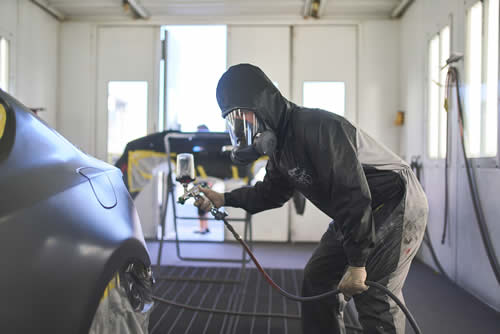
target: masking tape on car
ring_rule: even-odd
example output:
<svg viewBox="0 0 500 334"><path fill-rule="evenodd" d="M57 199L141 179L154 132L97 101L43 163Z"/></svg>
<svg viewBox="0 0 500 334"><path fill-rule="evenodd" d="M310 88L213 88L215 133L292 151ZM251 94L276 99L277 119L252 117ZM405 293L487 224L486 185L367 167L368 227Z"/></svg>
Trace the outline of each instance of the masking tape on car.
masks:
<svg viewBox="0 0 500 334"><path fill-rule="evenodd" d="M6 125L7 115L5 108L1 103L0 105L0 139L3 137L4 131Z"/></svg>

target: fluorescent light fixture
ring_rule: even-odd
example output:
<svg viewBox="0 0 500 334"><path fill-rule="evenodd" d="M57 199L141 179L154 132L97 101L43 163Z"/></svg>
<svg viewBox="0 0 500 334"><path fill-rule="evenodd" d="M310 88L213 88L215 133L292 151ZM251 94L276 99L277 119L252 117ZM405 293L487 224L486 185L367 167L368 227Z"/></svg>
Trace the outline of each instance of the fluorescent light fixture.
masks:
<svg viewBox="0 0 500 334"><path fill-rule="evenodd" d="M414 0L401 0L399 4L395 7L391 15L392 18L398 18L402 17L411 4L412 4Z"/></svg>
<svg viewBox="0 0 500 334"><path fill-rule="evenodd" d="M316 19L318 19L322 13L324 9L326 1L327 0L306 0L304 5L304 9L303 14L304 18L312 17Z"/></svg>
<svg viewBox="0 0 500 334"><path fill-rule="evenodd" d="M47 1L45 0L31 0L32 4L33 3L46 12L57 20L59 21L63 21L65 20L65 16L59 11L53 7L49 5Z"/></svg>
<svg viewBox="0 0 500 334"><path fill-rule="evenodd" d="M124 7L125 6L126 6L130 7L134 14L138 17L142 19L149 19L151 15L138 0L123 0Z"/></svg>

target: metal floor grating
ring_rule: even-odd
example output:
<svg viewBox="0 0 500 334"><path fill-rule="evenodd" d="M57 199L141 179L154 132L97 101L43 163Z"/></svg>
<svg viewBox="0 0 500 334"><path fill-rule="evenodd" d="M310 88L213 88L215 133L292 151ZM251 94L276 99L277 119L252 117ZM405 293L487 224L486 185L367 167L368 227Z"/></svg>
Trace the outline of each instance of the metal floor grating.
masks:
<svg viewBox="0 0 500 334"><path fill-rule="evenodd" d="M193 306L245 312L283 313L295 315L299 315L301 307L300 303L286 299L272 289L257 270L252 268L246 270L246 275L240 284L226 284L203 282L170 281L158 280L154 288L154 295L181 303L188 304ZM301 334L301 321L294 319L261 318L224 315L190 311L155 302L150 321L150 334L179 334L183 333L204 334L257 334ZM207 278L223 280L238 280L241 268L203 267L163 266L155 270L155 277L168 276L191 278ZM291 293L300 294L303 271L286 269L266 269L278 284ZM346 324L353 319L352 313L346 309Z"/></svg>

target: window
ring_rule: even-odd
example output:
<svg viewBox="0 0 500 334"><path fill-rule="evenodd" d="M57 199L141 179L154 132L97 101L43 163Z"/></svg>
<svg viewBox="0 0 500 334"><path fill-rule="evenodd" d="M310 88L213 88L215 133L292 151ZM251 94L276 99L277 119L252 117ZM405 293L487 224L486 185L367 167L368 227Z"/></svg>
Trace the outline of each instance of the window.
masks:
<svg viewBox="0 0 500 334"><path fill-rule="evenodd" d="M428 154L430 159L441 159L446 156L447 140L446 131L447 133L447 113L444 107L446 71L444 67L450 55L450 29L447 25L437 34L432 38L429 44L428 75Z"/></svg>
<svg viewBox="0 0 500 334"><path fill-rule="evenodd" d="M466 68L465 131L467 152L470 157L495 157L497 153L497 147L498 139L497 135L498 103L498 76L499 0L486 0L482 2L478 2L467 11L466 50L465 64Z"/></svg>
<svg viewBox="0 0 500 334"><path fill-rule="evenodd" d="M148 85L146 81L112 81L108 83L108 162L114 164L123 152L127 143L133 140L147 135Z"/></svg>
<svg viewBox="0 0 500 334"><path fill-rule="evenodd" d="M166 98L167 108L168 128L175 128L179 127L182 132L196 132L199 125L205 124L210 131L225 131L225 124L216 100L216 89L218 81L226 69L227 30L225 26L208 26L204 25L190 26L173 26L162 27L167 41L167 78L166 82L167 88L167 94Z"/></svg>
<svg viewBox="0 0 500 334"><path fill-rule="evenodd" d="M7 91L9 90L9 45L8 41L4 38L0 37L0 89Z"/></svg>
<svg viewBox="0 0 500 334"><path fill-rule="evenodd" d="M310 108L320 108L337 114L343 116L345 115L345 82L331 82L309 81L303 82L303 106Z"/></svg>
<svg viewBox="0 0 500 334"><path fill-rule="evenodd" d="M165 123L164 102L164 98L165 72L165 63L164 59L160 59L160 71L159 92L159 102L158 123L158 131L162 131L165 130ZM164 36L162 33L162 37Z"/></svg>

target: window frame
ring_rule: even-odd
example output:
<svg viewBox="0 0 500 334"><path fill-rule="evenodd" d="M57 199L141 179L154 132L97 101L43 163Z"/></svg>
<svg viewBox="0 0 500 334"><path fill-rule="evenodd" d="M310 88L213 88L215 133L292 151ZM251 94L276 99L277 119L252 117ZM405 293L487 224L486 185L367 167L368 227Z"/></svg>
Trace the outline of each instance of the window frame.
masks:
<svg viewBox="0 0 500 334"><path fill-rule="evenodd" d="M483 4L482 17L482 34L481 57L482 62L481 73L481 86L484 88L487 79L485 76L487 73L488 51L488 31L487 27L488 21L488 9L486 5L489 4L489 1L477 0L466 0L464 8L464 22L465 26L464 31L464 53L467 57L468 45L468 12L473 6L480 2ZM497 99L497 151L495 156L487 157L471 157L469 158L476 168L499 169L500 167L500 95L500 91ZM463 67L464 73L460 87L465 115L466 113L468 95L467 94L467 65L465 61ZM483 114L486 107L485 94L485 89L482 88L481 101L481 123L483 123ZM499 59L498 60L500 63L500 33L498 45L499 50L498 55ZM500 80L500 66L498 66L498 80ZM483 136L481 136L481 149L483 144ZM496 91L500 90L500 81L498 86ZM483 130L483 124L481 124L481 130ZM499 11L499 20L500 18L500 9ZM460 151L462 149L460 143Z"/></svg>
<svg viewBox="0 0 500 334"><path fill-rule="evenodd" d="M0 40L4 38L7 42L8 48L7 62L8 70L7 81L7 85L6 92L10 94L13 94L12 89L14 86L13 81L14 81L12 68L13 70L14 66L14 56L13 52L14 48L14 42L12 38L11 34L5 32L0 29Z"/></svg>
<svg viewBox="0 0 500 334"><path fill-rule="evenodd" d="M438 167L444 167L447 154L443 157L439 157L440 149L440 142L439 137L441 134L440 122L438 125L438 140L437 145L438 157L430 157L430 129L429 125L430 119L430 112L429 107L430 101L430 91L429 87L430 77L430 56L429 54L431 41L437 36L440 36L441 32L448 26L450 34L449 39L449 54L453 49L453 33L454 31L452 22L453 22L451 14L443 23L435 25L435 29L432 30L432 32L428 32L426 40L425 65L426 63L425 72L425 115L424 120L425 124L424 128L425 130L424 134L425 138L424 145L425 143L425 160ZM441 38L439 37L438 42L439 62L441 59ZM451 150L448 136L446 136L446 150ZM440 102L439 110L442 108L440 96L438 96L439 104ZM449 124L449 114L447 114L447 124ZM440 121L440 112L437 117ZM439 92L441 91L441 87L439 87ZM440 72L438 76L440 79ZM439 84L444 84L445 82Z"/></svg>

